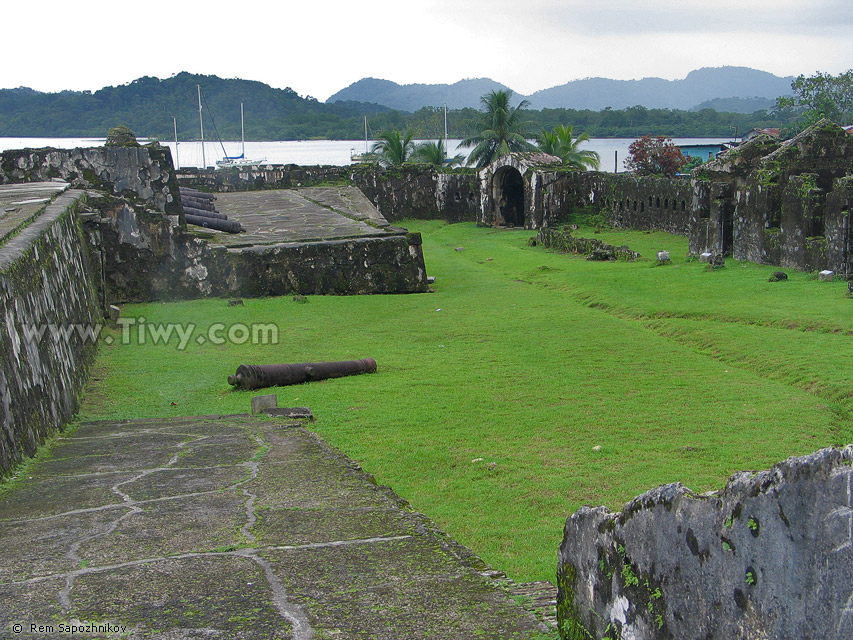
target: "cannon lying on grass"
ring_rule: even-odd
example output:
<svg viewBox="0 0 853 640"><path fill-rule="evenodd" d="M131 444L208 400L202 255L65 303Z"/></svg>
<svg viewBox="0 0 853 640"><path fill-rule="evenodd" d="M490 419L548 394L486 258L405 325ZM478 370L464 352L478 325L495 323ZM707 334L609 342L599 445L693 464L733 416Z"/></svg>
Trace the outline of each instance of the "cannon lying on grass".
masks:
<svg viewBox="0 0 853 640"><path fill-rule="evenodd" d="M228 377L228 383L244 390L248 390L273 386L283 386L313 381L375 372L377 367L375 360L371 358L366 358L360 360L328 362L267 365L240 365L235 374Z"/></svg>

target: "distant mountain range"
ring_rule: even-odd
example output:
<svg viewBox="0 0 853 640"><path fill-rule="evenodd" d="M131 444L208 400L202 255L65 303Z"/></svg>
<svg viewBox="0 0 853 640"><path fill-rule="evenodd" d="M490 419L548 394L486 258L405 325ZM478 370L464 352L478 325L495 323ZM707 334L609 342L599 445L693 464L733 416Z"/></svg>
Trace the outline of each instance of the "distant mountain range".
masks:
<svg viewBox="0 0 853 640"><path fill-rule="evenodd" d="M516 93L517 100L527 99L532 109L555 108L602 110L608 107L619 109L640 105L648 108L691 109L711 108L741 113L750 113L773 106L777 97L791 94L792 77L783 77L744 67L728 67L696 69L680 80L650 78L629 81L600 78L585 78L536 92L528 96ZM479 108L481 96L493 90L508 89L505 85L487 78L467 79L451 84L418 84L402 85L386 80L365 78L334 94L326 102L330 104L345 100L349 106L360 102L377 104L401 111L413 112L425 106L441 107L445 104L452 109Z"/></svg>

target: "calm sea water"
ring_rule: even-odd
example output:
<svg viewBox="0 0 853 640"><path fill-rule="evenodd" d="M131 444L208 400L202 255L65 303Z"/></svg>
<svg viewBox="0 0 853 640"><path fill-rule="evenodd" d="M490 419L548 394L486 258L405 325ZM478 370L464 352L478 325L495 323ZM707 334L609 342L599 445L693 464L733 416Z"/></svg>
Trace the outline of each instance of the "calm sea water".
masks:
<svg viewBox="0 0 853 640"><path fill-rule="evenodd" d="M351 154L364 152L365 144L363 140L340 141L328 140L290 141L246 142L246 158L272 164L325 165L347 165L352 163ZM166 141L162 143L171 149L173 158L179 167L189 167L212 166L225 155L240 155L240 142L204 142L204 165L202 161L202 147L200 142L182 142L176 147L175 143ZM105 138L0 138L0 151L15 149L52 147L60 148L90 147L104 145ZM618 161L619 172L624 171L623 163L628 154L628 147L635 138L593 138L583 147L600 153L602 171L613 172ZM722 138L676 138L675 144L713 144L728 141ZM460 140L450 139L448 144L452 155L459 153L467 156L469 149L458 148Z"/></svg>

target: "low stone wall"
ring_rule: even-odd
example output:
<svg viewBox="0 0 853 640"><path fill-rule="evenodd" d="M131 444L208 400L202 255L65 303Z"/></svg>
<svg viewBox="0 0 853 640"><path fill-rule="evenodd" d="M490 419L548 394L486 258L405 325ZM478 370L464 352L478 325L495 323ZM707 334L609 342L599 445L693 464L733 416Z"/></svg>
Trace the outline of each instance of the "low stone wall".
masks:
<svg viewBox="0 0 853 640"><path fill-rule="evenodd" d="M634 499L619 513L611 513L604 507L582 508L566 521L558 568L558 618L563 639L611 638L701 640L751 640L757 638L813 638L847 640L853 635L853 444L843 449L825 449L808 456L789 459L764 472L735 474L721 492L697 495L679 484L662 486Z"/></svg>
<svg viewBox="0 0 853 640"><path fill-rule="evenodd" d="M595 254L601 256L607 255L616 260L634 260L640 257L640 254L625 247L616 247L605 243L595 238L578 238L568 232L546 227L539 230L535 240L547 248L563 252L576 254L591 255Z"/></svg>
<svg viewBox="0 0 853 640"><path fill-rule="evenodd" d="M449 222L476 221L480 207L480 189L478 176L471 172L447 173L425 165L406 165L382 170L375 167L357 167L352 174L353 183L362 190L387 220L394 221L404 218L427 219L441 219Z"/></svg>
<svg viewBox="0 0 853 640"><path fill-rule="evenodd" d="M94 290L90 280L90 266L78 225L77 211L84 193L79 191L67 191L55 199L38 218L0 248L0 312L4 321L0 336L0 470L1 477L25 455L32 455L50 433L62 427L78 408L78 396L84 385L97 348L95 341L81 336L75 329L94 326L100 319ZM63 328L75 330L69 340L51 336L51 328ZM41 339L31 339L28 329L38 330L43 327L46 331Z"/></svg>
<svg viewBox="0 0 853 640"><path fill-rule="evenodd" d="M347 182L351 181L351 166L316 165L306 166L290 164L288 165L265 165L220 169L182 169L177 172L180 185L210 192L227 192L269 189L286 189L313 186L324 183Z"/></svg>
<svg viewBox="0 0 853 640"><path fill-rule="evenodd" d="M288 243L229 249L214 247L207 251L187 273L188 278L196 277L198 296L239 296L252 297L297 294L327 294L334 295L416 293L428 291L420 233L380 237L368 237L333 241Z"/></svg>
<svg viewBox="0 0 853 640"><path fill-rule="evenodd" d="M551 225L564 221L573 210L592 210L602 213L612 226L640 230L661 230L680 235L687 235L690 228L690 218L693 208L693 191L689 181L596 172L560 171L548 171L540 170L537 177L538 187L532 215L534 228Z"/></svg>

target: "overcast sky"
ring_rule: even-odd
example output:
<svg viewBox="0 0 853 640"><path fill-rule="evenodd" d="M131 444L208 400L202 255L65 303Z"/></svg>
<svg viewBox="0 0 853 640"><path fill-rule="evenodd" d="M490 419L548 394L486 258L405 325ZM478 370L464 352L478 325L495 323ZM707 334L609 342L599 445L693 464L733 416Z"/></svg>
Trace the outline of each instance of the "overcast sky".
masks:
<svg viewBox="0 0 853 640"><path fill-rule="evenodd" d="M583 77L630 79L655 76L670 79L682 78L692 69L727 65L746 66L785 76L823 72L836 74L853 67L853 0L414 0L280 0L224 1L145 0L133 3L119 0L39 1L3 0L0 23L4 62L0 70L0 88L26 86L42 91L99 89L104 86L125 84L141 76L169 77L181 71L255 80L322 99L364 77L382 78L401 83L452 83L465 78L489 77L525 95Z"/></svg>

